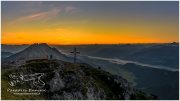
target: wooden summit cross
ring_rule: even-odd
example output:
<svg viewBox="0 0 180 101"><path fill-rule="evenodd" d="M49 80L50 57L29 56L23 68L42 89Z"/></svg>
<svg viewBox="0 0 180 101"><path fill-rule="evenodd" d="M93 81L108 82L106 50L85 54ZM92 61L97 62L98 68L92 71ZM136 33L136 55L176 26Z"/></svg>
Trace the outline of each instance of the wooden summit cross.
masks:
<svg viewBox="0 0 180 101"><path fill-rule="evenodd" d="M81 52L77 52L76 48L74 48L73 52L69 52L74 54L74 65L76 62L76 54L79 54Z"/></svg>

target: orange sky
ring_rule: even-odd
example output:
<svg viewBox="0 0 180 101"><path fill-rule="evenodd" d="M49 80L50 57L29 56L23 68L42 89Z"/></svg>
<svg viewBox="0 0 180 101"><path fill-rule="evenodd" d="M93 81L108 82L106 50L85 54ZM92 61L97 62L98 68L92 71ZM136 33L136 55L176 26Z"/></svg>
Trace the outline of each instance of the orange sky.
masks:
<svg viewBox="0 0 180 101"><path fill-rule="evenodd" d="M48 3L44 2L2 2L2 35L1 40L2 44L28 44L37 43L60 44L108 44L131 43L156 43L179 42L179 38L178 33L179 33L178 16L178 3L175 2L169 3L164 2L160 3L149 3L143 2L131 4L118 2L118 3L88 2L90 3L76 2L77 3L69 2L57 2L52 2ZM126 8L122 8L125 6Z"/></svg>

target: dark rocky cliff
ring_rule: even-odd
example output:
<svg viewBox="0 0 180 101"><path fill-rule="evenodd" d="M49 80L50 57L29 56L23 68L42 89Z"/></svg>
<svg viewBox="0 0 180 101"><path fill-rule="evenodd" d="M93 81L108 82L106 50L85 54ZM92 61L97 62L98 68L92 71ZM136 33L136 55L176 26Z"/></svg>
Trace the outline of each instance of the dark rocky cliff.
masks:
<svg viewBox="0 0 180 101"><path fill-rule="evenodd" d="M155 96L150 95L140 91L132 87L126 80L119 76L113 75L108 72L102 71L104 70L94 68L89 65L85 64L73 64L68 62L64 62L59 60L35 59L37 60L30 60L23 64L17 68L12 68L7 70L3 68L2 79L2 80L5 84L10 79L8 76L9 73L19 73L24 74L43 73L46 75L42 76L42 80L45 84L46 85L42 88L34 87L32 83L25 83L27 84L22 87L28 87L34 89L46 89L46 93L41 94L41 98L32 97L31 99L47 99L60 100L58 99L67 100L67 99L74 100L87 99L91 100L116 99L155 99ZM3 88L2 90L3 96L2 94L2 99L7 99L12 98L10 94L6 96L6 92L7 93L5 88ZM17 97L19 96L15 96L10 100L17 99L21 99ZM21 88L22 86L20 85L17 87ZM25 99L30 99L28 98L22 98Z"/></svg>

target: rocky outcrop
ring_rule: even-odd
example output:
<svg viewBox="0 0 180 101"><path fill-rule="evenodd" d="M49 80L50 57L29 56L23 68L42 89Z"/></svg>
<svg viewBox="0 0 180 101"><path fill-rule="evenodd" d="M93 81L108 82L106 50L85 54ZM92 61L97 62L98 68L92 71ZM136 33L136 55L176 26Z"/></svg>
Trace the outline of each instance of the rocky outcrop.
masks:
<svg viewBox="0 0 180 101"><path fill-rule="evenodd" d="M44 98L44 99L55 100L105 100L109 99L113 100L114 99L118 100L123 99L127 100L130 99L153 99L153 96L146 94L135 89L129 84L126 80L119 76L110 74L109 72L104 71L100 69L94 68L89 65L85 64L74 64L57 60L38 59L34 60L26 61L26 63L20 66L16 69L11 70L7 73L17 71L15 72L20 72L24 74L35 73L40 72L45 74L45 76L41 78L43 79L41 80L45 82L45 86L42 88L35 88L38 89L45 89L48 91L43 94Z"/></svg>
<svg viewBox="0 0 180 101"><path fill-rule="evenodd" d="M65 87L65 86L58 72L55 72L55 74L54 79L53 77L49 84L50 86L50 91L53 92L58 91Z"/></svg>

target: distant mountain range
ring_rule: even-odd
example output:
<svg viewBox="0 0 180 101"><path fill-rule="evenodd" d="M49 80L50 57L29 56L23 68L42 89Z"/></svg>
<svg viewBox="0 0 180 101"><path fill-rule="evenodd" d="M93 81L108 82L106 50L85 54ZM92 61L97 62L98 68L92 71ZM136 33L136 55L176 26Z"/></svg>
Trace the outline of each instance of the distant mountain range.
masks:
<svg viewBox="0 0 180 101"><path fill-rule="evenodd" d="M178 66L179 60L179 45L177 44L168 44L164 45L157 45L146 48L144 48L144 49L134 53L123 58L130 60L139 61L144 63L155 64L160 65L169 66L173 68L179 68L179 64Z"/></svg>
<svg viewBox="0 0 180 101"><path fill-rule="evenodd" d="M179 68L179 43L167 43L163 44L128 44L110 45L55 45L50 47L54 47L61 52L63 52L69 55L75 46L81 54L79 55L85 55L98 57L113 58L117 58L122 59L135 61L139 62L146 63L153 65L157 65L168 66L172 68ZM2 44L2 57L3 59L9 56L11 55L9 55L7 56L5 52L16 53L17 53L23 50L29 46L30 45L10 45Z"/></svg>
<svg viewBox="0 0 180 101"><path fill-rule="evenodd" d="M153 65L156 65L169 66L169 67L178 69L179 67L179 43L165 43L163 44L128 44L110 45L82 45L76 46L77 48L81 53L81 55L85 55L99 57L112 58L116 58L139 62L146 63ZM53 46L55 47L66 53L67 53L75 46Z"/></svg>
<svg viewBox="0 0 180 101"><path fill-rule="evenodd" d="M5 44L1 44L1 50L2 52L6 52L17 53L23 50L29 46L30 45L11 45Z"/></svg>
<svg viewBox="0 0 180 101"><path fill-rule="evenodd" d="M8 57L14 54L10 52L1 52L1 58L3 58L3 59Z"/></svg>

